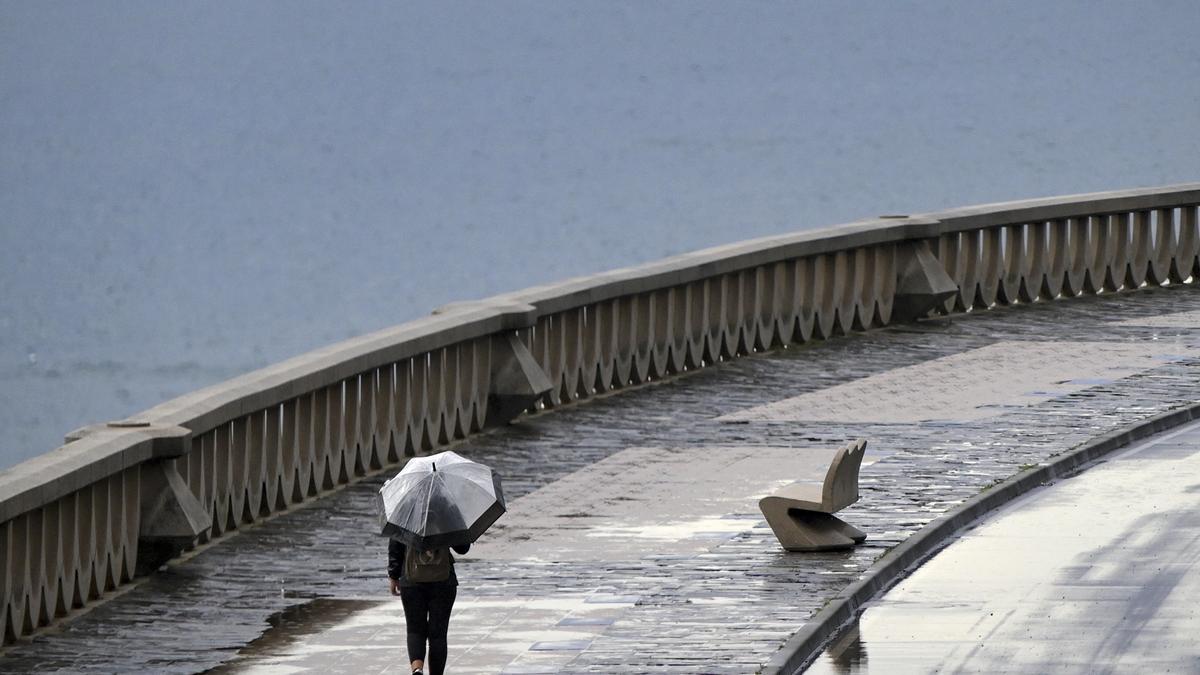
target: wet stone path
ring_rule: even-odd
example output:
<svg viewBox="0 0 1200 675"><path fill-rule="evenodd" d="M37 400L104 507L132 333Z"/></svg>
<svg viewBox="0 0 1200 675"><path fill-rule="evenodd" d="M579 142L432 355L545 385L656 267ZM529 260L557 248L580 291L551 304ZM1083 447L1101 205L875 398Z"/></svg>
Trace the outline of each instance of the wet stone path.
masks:
<svg viewBox="0 0 1200 675"><path fill-rule="evenodd" d="M459 444L454 450L498 469L516 514L523 499L570 502L555 486L580 491L578 477L635 453L676 453L681 470L695 459L733 448L751 458L787 448L832 447L852 438L868 438L868 456L861 474L861 500L840 515L869 535L865 544L845 553L786 554L754 507L760 490L720 517L730 526L672 536L617 538L575 513L546 513L568 530L557 544L573 546L571 556L549 559L530 554L521 523L508 518L459 564L460 591L450 632L453 672L600 672L747 673L759 668L809 616L886 551L950 508L1021 469L1086 441L1200 397L1200 313L1200 291L1184 287L1010 308L883 330L756 356L532 418ZM373 495L392 470L226 539L173 566L55 631L0 654L0 672L173 672L224 671L299 672L306 669L349 672L404 672L402 613L386 592L384 542L373 535ZM741 414L906 368L971 353L1020 355L1024 342L1043 351L1047 342L1121 345L1130 360L1112 365L1116 378L1080 377L1062 391L1020 390L1022 376L1010 361L996 362L994 381L963 381L948 370L921 385L951 391L991 387L999 392L989 414L897 423L873 421L871 412L811 415L819 421ZM341 626L372 639L353 653L305 651L305 644ZM922 391L880 391L879 419L891 419L888 412ZM1031 403L1013 404L1014 390Z"/></svg>

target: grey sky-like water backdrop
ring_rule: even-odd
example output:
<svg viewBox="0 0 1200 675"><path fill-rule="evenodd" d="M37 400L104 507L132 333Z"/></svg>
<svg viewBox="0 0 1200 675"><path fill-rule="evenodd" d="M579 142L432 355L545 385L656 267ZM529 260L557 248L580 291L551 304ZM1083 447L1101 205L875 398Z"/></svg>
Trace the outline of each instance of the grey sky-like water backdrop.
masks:
<svg viewBox="0 0 1200 675"><path fill-rule="evenodd" d="M828 225L874 214L930 210L990 201L1197 180L1200 129L1200 4L1080 2L652 3L0 3L0 467L51 450L71 428L130 414L169 398L338 340L422 316L436 306L756 236Z"/></svg>

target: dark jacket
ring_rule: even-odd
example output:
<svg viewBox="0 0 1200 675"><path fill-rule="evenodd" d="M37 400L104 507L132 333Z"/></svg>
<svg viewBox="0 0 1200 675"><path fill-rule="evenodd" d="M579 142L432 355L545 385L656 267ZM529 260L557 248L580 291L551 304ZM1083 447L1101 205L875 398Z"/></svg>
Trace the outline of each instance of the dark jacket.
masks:
<svg viewBox="0 0 1200 675"><path fill-rule="evenodd" d="M401 587L409 587L417 585L417 582L410 582L404 576L404 561L407 547L401 542L394 539L389 539L388 554L388 576L392 579L398 580ZM453 556L450 556L451 564L450 576L447 580L436 582L424 582L424 585L446 585L457 586L458 582L453 564ZM455 546L451 549L461 555L468 553L470 545L466 544L461 546Z"/></svg>

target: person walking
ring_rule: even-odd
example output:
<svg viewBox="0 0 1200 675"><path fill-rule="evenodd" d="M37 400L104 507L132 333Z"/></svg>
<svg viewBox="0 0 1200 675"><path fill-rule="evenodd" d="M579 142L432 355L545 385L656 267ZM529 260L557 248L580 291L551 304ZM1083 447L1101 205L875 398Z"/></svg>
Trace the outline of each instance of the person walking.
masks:
<svg viewBox="0 0 1200 675"><path fill-rule="evenodd" d="M429 675L443 675L448 651L447 636L450 617L457 593L458 582L450 549L462 555L506 510L500 478L490 467L470 460L449 450L433 455L410 458L396 476L384 483L379 492L379 534L389 538L388 555L389 586L391 594L401 598L405 614L407 645L412 671L416 675L423 675L428 650Z"/></svg>
<svg viewBox="0 0 1200 675"><path fill-rule="evenodd" d="M454 557L447 548L419 550L395 539L389 539L388 554L388 575L391 595L401 597L406 620L407 648L413 675L423 675L428 650L429 675L443 675L448 653L448 630L450 617L457 594L458 581L454 569ZM470 543L450 547L463 556L469 551Z"/></svg>

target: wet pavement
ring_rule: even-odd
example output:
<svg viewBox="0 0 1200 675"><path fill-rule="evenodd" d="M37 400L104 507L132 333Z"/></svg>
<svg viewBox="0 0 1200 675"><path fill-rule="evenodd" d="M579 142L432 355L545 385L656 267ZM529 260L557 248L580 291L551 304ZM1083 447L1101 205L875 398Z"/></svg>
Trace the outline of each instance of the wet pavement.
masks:
<svg viewBox="0 0 1200 675"><path fill-rule="evenodd" d="M865 610L858 622L806 671L810 674L923 673L927 672L1046 673L1200 673L1200 608L1200 422L1143 441L1078 475L1027 494L987 517Z"/></svg>
<svg viewBox="0 0 1200 675"><path fill-rule="evenodd" d="M822 604L865 571L881 553L989 485L1082 442L1200 398L1200 292L1184 287L1013 308L900 327L752 357L664 382L536 416L455 446L458 453L492 465L503 475L512 510L459 564L460 598L450 627L452 672L600 672L743 673L756 671ZM335 672L404 672L401 606L386 593L386 546L374 534L373 493L395 468L204 549L54 632L0 654L2 672ZM789 555L781 550L755 506L758 497L821 460L821 453L857 436L869 440L867 463L861 473L862 500L840 514L869 535L865 544L849 552ZM1066 359L1047 385L1044 374L1056 350L1101 350L1104 368ZM894 411L924 396L949 399L944 411L910 420ZM794 401L780 414L736 415L802 398L813 412L808 420ZM945 393L987 388L964 407ZM907 390L889 374L900 369L921 387ZM973 363L966 378L946 361ZM817 414L832 405L842 414Z"/></svg>

